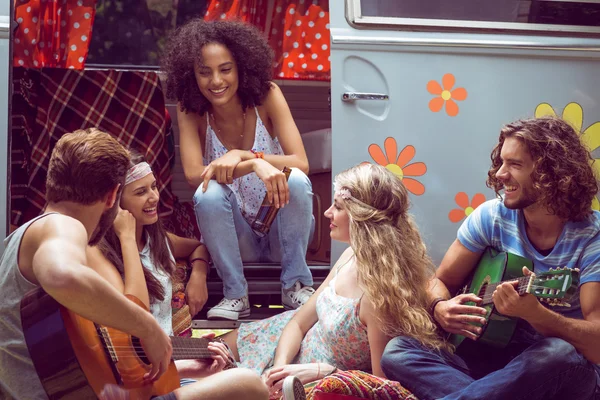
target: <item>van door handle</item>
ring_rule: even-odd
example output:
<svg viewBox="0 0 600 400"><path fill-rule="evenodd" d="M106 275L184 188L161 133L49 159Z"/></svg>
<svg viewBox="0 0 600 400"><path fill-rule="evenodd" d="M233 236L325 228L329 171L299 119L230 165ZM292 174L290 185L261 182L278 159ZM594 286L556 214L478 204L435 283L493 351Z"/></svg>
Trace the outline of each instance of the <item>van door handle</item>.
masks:
<svg viewBox="0 0 600 400"><path fill-rule="evenodd" d="M387 94L375 93L371 93L349 92L344 92L342 95L342 101L347 102L351 102L357 100L389 100L389 96Z"/></svg>

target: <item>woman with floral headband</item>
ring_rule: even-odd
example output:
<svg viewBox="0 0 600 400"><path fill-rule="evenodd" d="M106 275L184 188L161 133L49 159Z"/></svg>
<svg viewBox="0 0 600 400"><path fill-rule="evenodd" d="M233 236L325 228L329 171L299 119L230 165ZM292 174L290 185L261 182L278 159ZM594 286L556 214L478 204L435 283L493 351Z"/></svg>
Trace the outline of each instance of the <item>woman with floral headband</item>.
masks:
<svg viewBox="0 0 600 400"><path fill-rule="evenodd" d="M125 294L134 295L145 304L167 334L173 336L172 310L171 305L173 280L175 271L175 258L186 258L193 269L185 292L192 308L190 313L197 313L207 299L206 279L210 257L205 246L196 240L179 237L165 231L159 218L157 210L159 196L154 175L150 166L139 153L131 151L131 166L127 174L120 202L121 209L112 227L97 246L88 248L88 261L94 269ZM220 371L225 365L226 347L212 343L210 349L215 353L214 362L208 366L195 360L181 360L176 363L181 378L198 378L205 374L209 374Z"/></svg>
<svg viewBox="0 0 600 400"><path fill-rule="evenodd" d="M378 165L364 164L349 169L336 177L334 204L324 213L331 221L331 238L351 245L341 256L322 285L305 305L297 311L289 311L266 320L241 325L239 329L223 336L241 365L263 374L272 392L280 390L284 378L293 374L304 383L320 379L339 369L371 371L375 376L384 377L380 364L382 353L388 341L399 334L411 336L430 348L437 349L445 347L445 343L437 336L435 326L426 310L427 304L426 287L434 269L412 217L408 214L409 202L408 193L401 181L393 173Z"/></svg>
<svg viewBox="0 0 600 400"><path fill-rule="evenodd" d="M213 257L213 262L224 284L224 299L207 312L207 317L235 320L249 316L248 289L243 270L243 262L281 262L282 303L287 309L301 307L314 292L312 276L305 259L313 222L312 209L312 186L307 176L309 165L300 134L280 88L272 81L273 53L263 35L251 25L233 21L207 22L199 19L191 21L173 34L162 63L167 76L167 96L178 101L177 113L182 164L187 181L196 191L193 199L197 221L207 247ZM280 210L269 233L266 237L250 228L265 196ZM282 170L286 166L292 170L288 180Z"/></svg>
<svg viewBox="0 0 600 400"><path fill-rule="evenodd" d="M131 150L131 167L127 175L120 202L121 208L135 217L135 243L139 252L138 257L144 267L143 271L149 297L150 309L166 332L172 335L171 304L172 285L175 272L175 258L186 258L192 270L186 289L186 298L192 316L201 310L207 300L208 294L206 283L210 257L206 247L197 240L180 237L165 231L158 215L159 194L155 177L150 166L141 154ZM129 260L125 256L124 244L121 239L118 224L114 224L98 247L105 258L109 261L123 274ZM138 285L140 281L131 279L132 285Z"/></svg>
<svg viewBox="0 0 600 400"><path fill-rule="evenodd" d="M154 175L150 166L139 153L131 151L131 162L121 196L119 212L112 228L97 246L88 248L87 254L89 265L124 294L134 295L148 307L161 326L169 335L173 334L171 315L171 288L175 262L174 257L187 258L193 269L186 293L196 298L197 306L201 308L206 296L206 276L208 269L209 255L204 245L195 240L178 237L165 231L158 217L157 208L159 196ZM189 399L224 400L241 398L252 400L266 400L268 392L266 387L258 375L246 369L236 368L223 371L230 358L229 350L223 343L213 342L208 345L213 360L179 360L175 362L182 386L171 393L155 398L162 400L185 400ZM127 391L115 385L107 385L101 399L106 400L129 399ZM207 334L205 338L213 338L215 334Z"/></svg>

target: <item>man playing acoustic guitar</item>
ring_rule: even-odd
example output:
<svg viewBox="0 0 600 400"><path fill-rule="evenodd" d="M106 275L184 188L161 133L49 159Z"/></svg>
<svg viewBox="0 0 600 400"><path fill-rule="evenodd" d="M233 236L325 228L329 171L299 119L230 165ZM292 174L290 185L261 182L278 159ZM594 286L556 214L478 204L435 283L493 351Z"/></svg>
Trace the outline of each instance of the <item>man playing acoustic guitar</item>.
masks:
<svg viewBox="0 0 600 400"><path fill-rule="evenodd" d="M56 144L49 163L46 186L47 207L44 214L23 225L8 237L0 265L0 291L2 298L0 305L0 399L47 400L47 395L35 369L24 337L20 309L21 300L27 292L40 287L65 308L101 325L111 327L139 338L146 356L153 368L143 377L148 382L158 379L167 369L171 361L172 348L171 341L151 314L129 300L96 272L87 266L86 245L97 243L112 224L118 209L118 201L129 165L129 153L110 135L95 129L65 134ZM205 393L226 392L231 388L237 389L237 394L250 393L250 398L267 398L267 391L260 378L232 373L229 379L207 382ZM33 339L37 342L56 332L38 331ZM70 375L66 372L64 380L68 383Z"/></svg>
<svg viewBox="0 0 600 400"><path fill-rule="evenodd" d="M430 286L430 312L441 329L448 333L467 337L454 354L432 351L405 337L398 337L388 343L382 361L382 368L388 378L399 381L422 400L437 399L593 399L600 380L595 364L600 362L600 212L591 210L592 202L598 190L589 152L571 126L558 118L546 117L513 122L501 130L499 142L491 153L492 165L488 173L487 185L497 192L505 191L501 198L485 202L471 214L459 229L457 238L447 252ZM580 268L579 291L569 301L570 307L546 307L532 294L519 295L514 281L498 284L491 297L495 310L504 316L519 318L514 335L506 347L500 348L476 342L485 328L487 310L482 307L482 298L472 293L457 294L476 267L481 256L488 247L532 260L535 274L557 267ZM523 267L523 273L529 275L530 271Z"/></svg>

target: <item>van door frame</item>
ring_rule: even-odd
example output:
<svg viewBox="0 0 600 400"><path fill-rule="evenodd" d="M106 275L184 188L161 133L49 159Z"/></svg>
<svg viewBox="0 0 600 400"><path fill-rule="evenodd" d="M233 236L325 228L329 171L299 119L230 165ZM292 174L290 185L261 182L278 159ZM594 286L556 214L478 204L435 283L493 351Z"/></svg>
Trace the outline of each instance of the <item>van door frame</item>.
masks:
<svg viewBox="0 0 600 400"><path fill-rule="evenodd" d="M4 240L8 233L9 219L9 206L8 201L9 197L10 167L10 126L11 102L12 84L11 86L12 70L12 42L11 38L12 34L12 17L13 1L0 2L0 60L5 60L0 62L0 153L6 157L0 157L6 168L0 167L0 170L4 169L6 173L0 173L0 254L2 254L4 247Z"/></svg>

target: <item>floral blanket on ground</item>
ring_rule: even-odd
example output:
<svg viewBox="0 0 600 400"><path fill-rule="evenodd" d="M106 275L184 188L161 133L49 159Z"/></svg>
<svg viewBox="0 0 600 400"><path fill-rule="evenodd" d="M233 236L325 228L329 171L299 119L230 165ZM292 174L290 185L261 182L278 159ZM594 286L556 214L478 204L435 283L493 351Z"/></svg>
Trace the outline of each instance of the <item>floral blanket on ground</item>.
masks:
<svg viewBox="0 0 600 400"><path fill-rule="evenodd" d="M350 370L352 371L340 371L312 384L305 385L305 389L307 396L307 400L318 400L321 394L336 394L350 396L360 399L379 400L418 400L418 398L397 382L377 377L362 371Z"/></svg>

